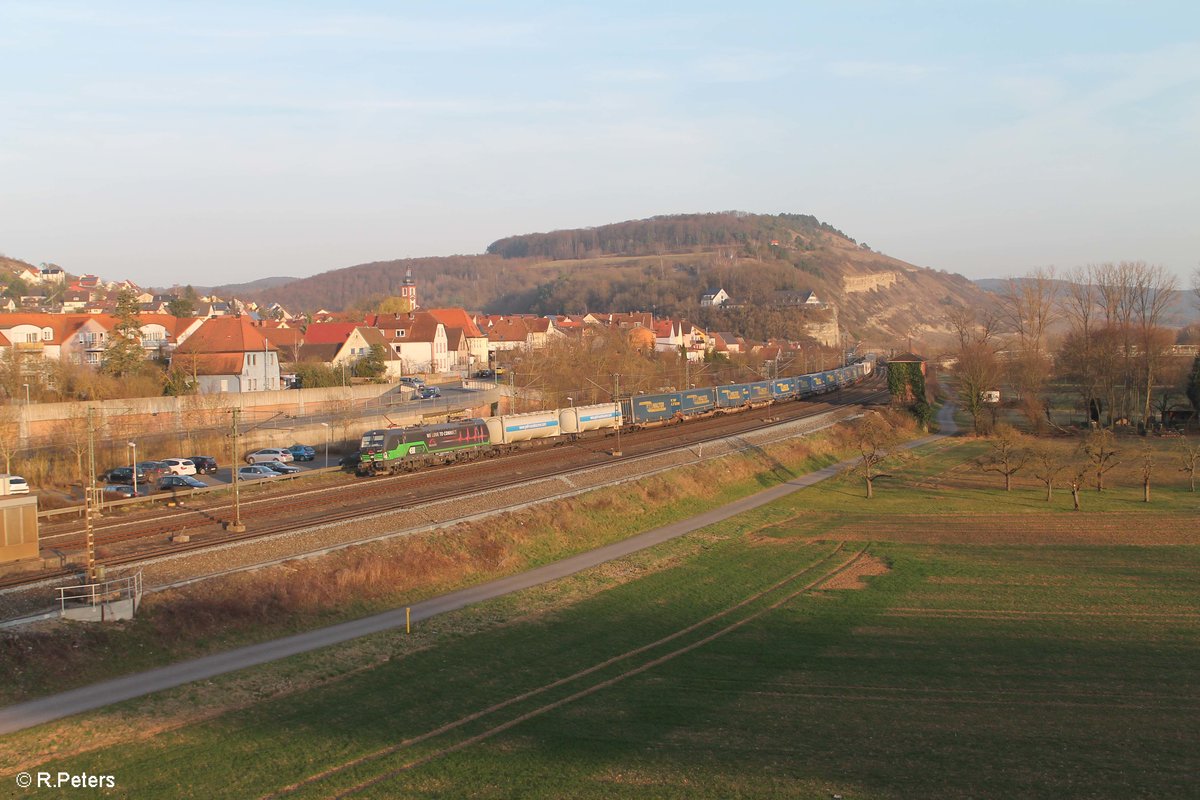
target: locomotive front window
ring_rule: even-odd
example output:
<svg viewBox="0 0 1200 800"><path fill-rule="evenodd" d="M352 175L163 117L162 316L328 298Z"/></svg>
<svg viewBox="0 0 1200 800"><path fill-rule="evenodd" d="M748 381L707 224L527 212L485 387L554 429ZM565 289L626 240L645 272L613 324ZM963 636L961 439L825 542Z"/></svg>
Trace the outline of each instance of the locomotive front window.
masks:
<svg viewBox="0 0 1200 800"><path fill-rule="evenodd" d="M384 437L382 433L369 432L362 437L360 449L364 451L377 448L382 449L384 445Z"/></svg>

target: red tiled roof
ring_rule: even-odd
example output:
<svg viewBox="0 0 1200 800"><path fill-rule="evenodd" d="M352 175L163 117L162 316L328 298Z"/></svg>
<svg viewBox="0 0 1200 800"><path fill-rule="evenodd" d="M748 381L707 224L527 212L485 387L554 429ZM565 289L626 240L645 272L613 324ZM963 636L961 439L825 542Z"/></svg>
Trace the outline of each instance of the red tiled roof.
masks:
<svg viewBox="0 0 1200 800"><path fill-rule="evenodd" d="M182 353L177 349L172 358L172 364L176 366L190 374L203 375L240 375L242 371L244 355L240 353Z"/></svg>
<svg viewBox="0 0 1200 800"><path fill-rule="evenodd" d="M342 343L327 343L315 344L304 342L299 349L299 360L302 362L312 362L327 363L332 362L342 348Z"/></svg>
<svg viewBox="0 0 1200 800"><path fill-rule="evenodd" d="M526 342L529 332L524 320L518 319L496 321L488 330L489 341L513 341Z"/></svg>
<svg viewBox="0 0 1200 800"><path fill-rule="evenodd" d="M410 341L433 342L436 334L439 323L436 319L426 312L415 312L414 317L414 322L406 338Z"/></svg>
<svg viewBox="0 0 1200 800"><path fill-rule="evenodd" d="M327 322L323 323L311 323L304 332L304 340L306 344L343 344L359 325L349 322Z"/></svg>
<svg viewBox="0 0 1200 800"><path fill-rule="evenodd" d="M482 337L483 335L465 310L461 308L441 308L437 309L428 309L425 313L429 314L448 329L453 328L460 328L467 337Z"/></svg>
<svg viewBox="0 0 1200 800"><path fill-rule="evenodd" d="M360 326L359 330L364 339L369 346L380 345L384 348L384 359L390 361L399 359L395 352L389 345L387 339L381 330L367 326Z"/></svg>
<svg viewBox="0 0 1200 800"><path fill-rule="evenodd" d="M292 328L270 327L264 327L259 329L263 336L278 348L293 348L302 342L304 337L300 330Z"/></svg>
<svg viewBox="0 0 1200 800"><path fill-rule="evenodd" d="M276 346L268 341L259 329L255 328L247 318L228 316L209 318L180 345L176 352L189 353L242 353L252 351L279 350Z"/></svg>

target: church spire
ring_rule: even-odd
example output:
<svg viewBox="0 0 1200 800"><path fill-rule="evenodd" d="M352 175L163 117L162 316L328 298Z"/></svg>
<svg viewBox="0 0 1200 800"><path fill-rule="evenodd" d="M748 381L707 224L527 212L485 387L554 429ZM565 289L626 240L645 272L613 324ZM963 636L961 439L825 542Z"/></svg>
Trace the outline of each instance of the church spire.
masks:
<svg viewBox="0 0 1200 800"><path fill-rule="evenodd" d="M416 287L415 282L412 276L411 267L407 268L403 284L400 289L400 296L409 302L409 311L413 311L418 308Z"/></svg>

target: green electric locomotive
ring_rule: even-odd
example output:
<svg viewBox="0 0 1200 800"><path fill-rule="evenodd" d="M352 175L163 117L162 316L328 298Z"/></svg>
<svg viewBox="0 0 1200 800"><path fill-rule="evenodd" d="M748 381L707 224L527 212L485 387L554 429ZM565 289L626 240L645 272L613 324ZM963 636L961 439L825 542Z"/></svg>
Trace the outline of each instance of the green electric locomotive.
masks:
<svg viewBox="0 0 1200 800"><path fill-rule="evenodd" d="M490 440L487 425L483 419L475 418L446 424L370 430L363 435L360 447L361 455L356 471L361 476L409 471L429 465L448 462L463 458L471 459L490 453Z"/></svg>

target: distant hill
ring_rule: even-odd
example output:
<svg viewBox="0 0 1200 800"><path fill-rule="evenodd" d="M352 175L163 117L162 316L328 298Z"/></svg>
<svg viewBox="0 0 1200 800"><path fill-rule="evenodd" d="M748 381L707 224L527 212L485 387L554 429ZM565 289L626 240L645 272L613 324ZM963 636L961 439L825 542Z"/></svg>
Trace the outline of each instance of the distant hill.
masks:
<svg viewBox="0 0 1200 800"><path fill-rule="evenodd" d="M0 255L0 270L14 275L26 269L38 269L35 265L29 263L21 260Z"/></svg>
<svg viewBox="0 0 1200 800"><path fill-rule="evenodd" d="M777 242L784 246L806 242L823 233L831 233L858 244L835 228L810 215L782 214L777 216L744 214L739 212L663 216L611 224L599 227L510 236L488 245L487 252L507 258L536 258L558 260L586 259L612 255L658 255L664 252L698 252L721 246L762 245Z"/></svg>
<svg viewBox="0 0 1200 800"><path fill-rule="evenodd" d="M208 286L189 284L199 295L215 295L221 297L241 297L273 289L300 280L294 277L268 277L245 283ZM172 293L181 286L177 284L169 287L145 287L157 293Z"/></svg>
<svg viewBox="0 0 1200 800"><path fill-rule="evenodd" d="M963 276L922 268L876 252L814 216L795 214L764 215L726 212L655 217L590 228L510 236L491 243L484 254L384 261L338 269L262 291L230 286L239 296L278 301L290 309L312 311L322 307L334 310L371 308L381 297L398 294L407 269L412 269L422 306L456 305L497 313L575 313L585 311L647 311L701 319L700 296L706 288L721 286L742 306L767 307L775 303L781 292L815 291L820 299L836 306L842 326L856 338L888 343L927 332L946 334L939 308L987 303L987 295Z"/></svg>
<svg viewBox="0 0 1200 800"><path fill-rule="evenodd" d="M300 278L278 276L280 277L269 277L242 284L228 284L204 289L203 293L221 296L272 289L292 283ZM200 291L199 287L195 287Z"/></svg>

